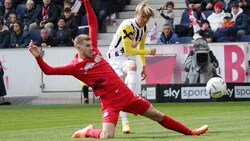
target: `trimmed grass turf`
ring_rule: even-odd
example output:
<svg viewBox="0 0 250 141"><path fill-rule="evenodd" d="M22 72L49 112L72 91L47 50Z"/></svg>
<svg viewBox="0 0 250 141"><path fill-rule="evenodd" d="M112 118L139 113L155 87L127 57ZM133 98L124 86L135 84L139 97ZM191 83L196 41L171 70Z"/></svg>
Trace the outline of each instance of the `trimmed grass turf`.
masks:
<svg viewBox="0 0 250 141"><path fill-rule="evenodd" d="M110 140L126 141L130 140L135 141L146 141L144 140L153 141L161 141L165 140L170 141L200 141L198 140L207 141L250 141L250 102L189 102L185 103L154 103L153 106L170 116L180 121L192 129L199 127L204 124L209 124L209 130L206 134L199 136L186 136L163 128L158 124L148 119L138 116L128 115L130 122L132 133L124 136L121 132L121 123L119 118L116 130L116 137ZM92 123L97 127L101 127L101 110L100 105L15 105L9 106L0 106L0 141L58 141L83 140L81 139L71 139L70 136L77 130ZM97 139L88 138L87 140L95 140Z"/></svg>

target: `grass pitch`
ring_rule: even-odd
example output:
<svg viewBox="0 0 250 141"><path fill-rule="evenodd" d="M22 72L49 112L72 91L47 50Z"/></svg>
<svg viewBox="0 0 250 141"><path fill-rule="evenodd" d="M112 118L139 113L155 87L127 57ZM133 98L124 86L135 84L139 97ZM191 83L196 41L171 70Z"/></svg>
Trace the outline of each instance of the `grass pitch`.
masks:
<svg viewBox="0 0 250 141"><path fill-rule="evenodd" d="M158 124L150 120L140 116L128 115L132 133L127 135L121 134L121 123L120 118L117 125L115 138L107 140L130 141L201 141L250 141L250 102L196 102L194 103L189 102L185 103L154 103L153 106L168 115L180 121L192 129L199 127L204 124L209 124L209 130L207 133L200 136L186 136L179 133L164 129ZM0 106L0 141L56 141L91 140L97 140L92 138L82 139L72 139L70 137L75 131L92 123L99 129L101 126L101 110L100 105L18 105L12 106Z"/></svg>

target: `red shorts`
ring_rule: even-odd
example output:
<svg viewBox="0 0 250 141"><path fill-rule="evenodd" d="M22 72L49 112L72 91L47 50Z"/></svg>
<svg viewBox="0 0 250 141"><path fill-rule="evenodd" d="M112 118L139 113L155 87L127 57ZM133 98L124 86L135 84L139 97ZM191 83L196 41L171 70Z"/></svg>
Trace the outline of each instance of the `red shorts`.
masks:
<svg viewBox="0 0 250 141"><path fill-rule="evenodd" d="M135 115L140 114L138 115L142 115L147 111L151 104L148 101L141 97L136 95L127 87L123 87L121 88L115 92L104 96L101 96L100 100L102 107L102 122L110 122L115 124L116 125L117 124L119 112L122 111L134 114Z"/></svg>

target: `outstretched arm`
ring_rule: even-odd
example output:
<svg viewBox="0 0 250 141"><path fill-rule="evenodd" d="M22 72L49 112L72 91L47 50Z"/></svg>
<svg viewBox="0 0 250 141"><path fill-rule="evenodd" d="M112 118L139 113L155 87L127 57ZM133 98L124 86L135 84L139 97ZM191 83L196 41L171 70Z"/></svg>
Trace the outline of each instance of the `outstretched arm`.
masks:
<svg viewBox="0 0 250 141"><path fill-rule="evenodd" d="M32 40L29 45L29 50L34 57L36 58L37 62L41 69L44 73L44 74L49 75L71 75L73 72L73 67L67 66L52 67L47 64L42 58L40 54L40 52L37 46L35 45L34 44Z"/></svg>
<svg viewBox="0 0 250 141"><path fill-rule="evenodd" d="M87 17L89 28L89 35L92 42L92 44L93 48L97 48L97 36L98 30L97 32L98 26L97 26L98 24L97 19L95 14L93 10L89 1L90 0L84 0L84 2L86 10Z"/></svg>

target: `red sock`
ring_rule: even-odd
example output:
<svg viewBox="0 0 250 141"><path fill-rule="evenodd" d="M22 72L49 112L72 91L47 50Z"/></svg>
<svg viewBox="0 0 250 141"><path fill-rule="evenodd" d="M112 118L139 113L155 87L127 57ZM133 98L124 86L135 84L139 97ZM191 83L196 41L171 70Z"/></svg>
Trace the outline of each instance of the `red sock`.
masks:
<svg viewBox="0 0 250 141"><path fill-rule="evenodd" d="M165 115L162 120L162 121L159 122L159 124L160 124L164 127L171 130L179 132L186 135L191 135L192 130L187 127L178 121L173 119L172 118Z"/></svg>
<svg viewBox="0 0 250 141"><path fill-rule="evenodd" d="M100 135L102 131L102 129L89 129L88 131L87 129L86 136L87 137L100 138Z"/></svg>

